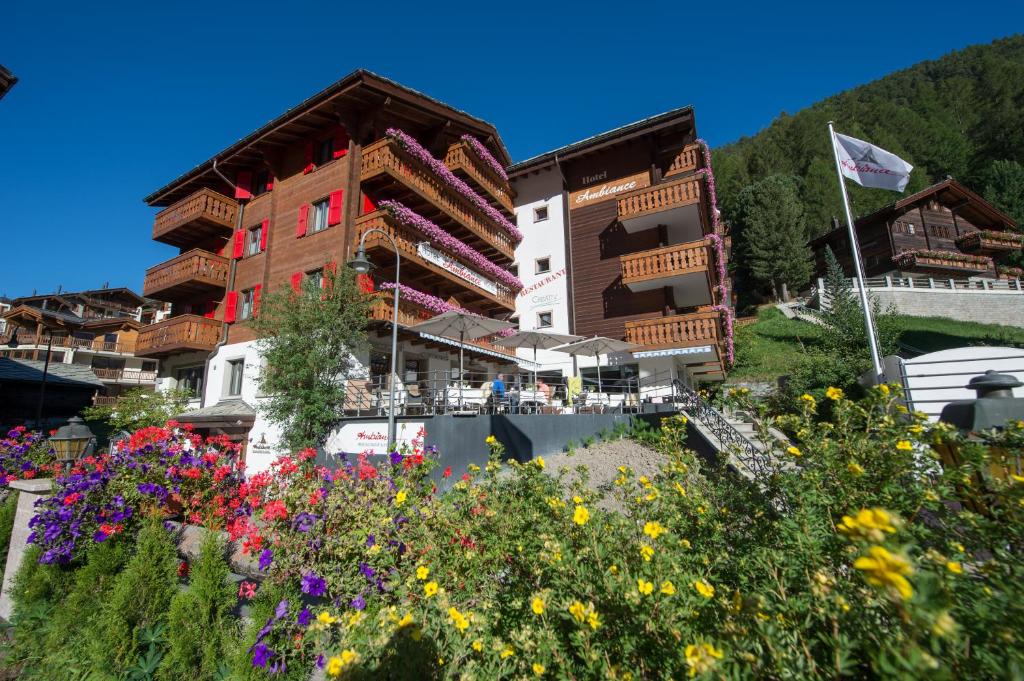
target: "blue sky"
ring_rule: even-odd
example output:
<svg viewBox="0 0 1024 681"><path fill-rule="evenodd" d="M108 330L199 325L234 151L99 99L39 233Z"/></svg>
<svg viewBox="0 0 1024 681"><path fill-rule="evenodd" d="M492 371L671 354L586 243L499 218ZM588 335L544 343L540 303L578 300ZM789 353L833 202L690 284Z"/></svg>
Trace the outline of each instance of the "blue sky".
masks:
<svg viewBox="0 0 1024 681"><path fill-rule="evenodd" d="M55 290L127 285L140 290L145 268L175 255L175 249L150 241L154 211L141 202L142 197L355 68L366 67L492 122L517 160L680 105L695 105L699 132L714 146L757 132L782 111L791 112L838 91L971 44L990 41L1024 27L1024 6L1009 1L852 3L638 2L315 3L301 2L194 3L184 0L172 3L8 3L0 27L0 61L21 80L0 103L0 247L0 294L14 296Z"/></svg>

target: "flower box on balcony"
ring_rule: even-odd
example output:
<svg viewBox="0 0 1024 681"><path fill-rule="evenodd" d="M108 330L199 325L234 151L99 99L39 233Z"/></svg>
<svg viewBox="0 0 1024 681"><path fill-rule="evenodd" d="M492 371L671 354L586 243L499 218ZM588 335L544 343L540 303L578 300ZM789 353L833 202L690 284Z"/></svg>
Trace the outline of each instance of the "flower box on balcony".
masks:
<svg viewBox="0 0 1024 681"><path fill-rule="evenodd" d="M1011 280L1024 278L1024 269L1018 267L998 266L996 269L998 278L1004 280L1013 281Z"/></svg>
<svg viewBox="0 0 1024 681"><path fill-rule="evenodd" d="M994 253L1018 250L1024 246L1024 235L1018 233L1003 231L980 230L962 235L956 239L956 245L963 251L973 253L977 252L986 253Z"/></svg>
<svg viewBox="0 0 1024 681"><path fill-rule="evenodd" d="M892 260L897 267L908 269L916 268L938 270L950 270L964 272L981 272L993 270L995 265L990 257L965 254L953 251L921 250L909 250L896 255Z"/></svg>

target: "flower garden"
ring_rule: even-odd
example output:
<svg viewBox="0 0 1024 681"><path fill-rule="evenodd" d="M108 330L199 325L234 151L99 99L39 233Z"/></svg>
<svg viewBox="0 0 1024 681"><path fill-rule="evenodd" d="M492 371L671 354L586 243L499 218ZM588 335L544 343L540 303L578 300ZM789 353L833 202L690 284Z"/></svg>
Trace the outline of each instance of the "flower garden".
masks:
<svg viewBox="0 0 1024 681"><path fill-rule="evenodd" d="M687 423L675 416L642 438L665 458L659 474L645 478L624 467L608 491L588 487L585 469L553 471L540 456L527 463L505 462L501 444L489 437L490 463L459 472L446 467L444 454L415 448L373 465L362 456L332 471L318 465L312 449L280 458L269 471L246 476L229 441L201 439L180 423L139 431L118 451L83 461L60 479L33 519L32 552L15 581L16 611L2 666L25 678L306 679L314 672L330 678L605 679L702 678L1011 678L1024 672L1024 562L1024 477L1011 465L1024 451L1024 422L975 440L906 412L891 389L883 385L856 403L832 388L821 402L805 395L796 414L762 421L792 438L775 449L770 476L751 482L686 450ZM34 436L14 431L0 445L0 464L8 477L21 468ZM185 562L179 552L180 526L166 522L171 517L212 530ZM438 489L427 474L438 465L447 489ZM753 410L742 391L727 397Z"/></svg>

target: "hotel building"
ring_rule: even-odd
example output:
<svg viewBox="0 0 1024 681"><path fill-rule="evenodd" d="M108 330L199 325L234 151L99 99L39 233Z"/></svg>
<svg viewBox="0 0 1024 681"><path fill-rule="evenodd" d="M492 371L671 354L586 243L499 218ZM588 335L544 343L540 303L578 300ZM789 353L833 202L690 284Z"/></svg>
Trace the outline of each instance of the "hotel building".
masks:
<svg viewBox="0 0 1024 681"><path fill-rule="evenodd" d="M488 123L362 69L333 84L146 197L145 202L159 210L154 219L152 238L177 250L145 273L144 295L172 304L170 317L140 330L136 354L161 361L159 387L188 387L198 395L188 419L208 432L224 433L248 442L248 464L261 469L276 455L277 431L259 412L260 395L256 379L263 363L248 319L257 314L262 293L299 284L349 260L363 233L374 227L385 231L397 241L401 255L402 299L398 321L400 329L399 374L405 382L458 366L458 342L410 333L407 327L453 307L499 318L511 317L521 284L509 270L520 236L514 225L514 196L504 170L510 158L496 130ZM366 240L367 252L377 267L371 284L383 294L371 312L370 351L359 357L369 381L386 375L389 369L391 306L387 283L394 280L394 254L386 241L373 234ZM518 362L514 353L482 341L465 343L467 369L491 375Z"/></svg>
<svg viewBox="0 0 1024 681"><path fill-rule="evenodd" d="M730 287L726 268L730 239L718 222L708 148L697 138L693 110L687 107L642 120L514 164L508 171L516 197L516 214L524 239L516 250L518 271L525 286L517 298L517 317L521 329L543 329L586 336L599 335L638 344L640 351L613 356L600 371L605 384L663 386L676 379L687 385L723 380L731 346ZM544 370L572 375L572 360L562 352L540 351L537 357ZM597 371L593 357L578 357L578 367L588 385L596 382ZM532 357L532 350L519 351L522 357Z"/></svg>

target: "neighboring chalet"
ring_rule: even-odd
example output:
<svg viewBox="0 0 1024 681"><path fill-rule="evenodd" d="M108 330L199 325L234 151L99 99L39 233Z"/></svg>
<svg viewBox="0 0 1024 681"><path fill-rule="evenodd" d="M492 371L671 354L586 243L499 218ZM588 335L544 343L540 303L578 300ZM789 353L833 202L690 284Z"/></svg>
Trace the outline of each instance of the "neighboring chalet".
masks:
<svg viewBox="0 0 1024 681"><path fill-rule="evenodd" d="M78 292L62 292L22 297L8 301L9 308L2 313L5 329L0 339L0 358L36 361L42 366L46 359L47 347L51 348L50 365L76 365L90 370L100 382L96 403L110 402L127 389L138 387L154 389L157 375L157 361L135 357L137 339L140 328L156 320L163 306L138 295L126 288L107 288Z"/></svg>
<svg viewBox="0 0 1024 681"><path fill-rule="evenodd" d="M969 189L949 178L858 219L855 223L866 277L924 277L940 279L995 278L1009 279L1020 278L1024 272L1005 264L1006 257L1022 248L1023 237L1013 220ZM848 275L854 273L849 242L845 225L811 241L816 267L816 277L825 275L825 246L830 247Z"/></svg>

